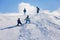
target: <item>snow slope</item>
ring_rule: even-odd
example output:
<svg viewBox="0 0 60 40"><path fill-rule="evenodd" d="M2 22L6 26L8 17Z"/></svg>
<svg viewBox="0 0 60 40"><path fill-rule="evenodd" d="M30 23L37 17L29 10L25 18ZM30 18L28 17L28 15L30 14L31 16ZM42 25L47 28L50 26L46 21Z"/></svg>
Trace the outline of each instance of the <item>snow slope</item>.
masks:
<svg viewBox="0 0 60 40"><path fill-rule="evenodd" d="M15 21L19 18L21 18L22 23L24 24L25 23L24 19L26 16L27 15L13 14L0 14L0 40L60 40L60 15L49 14L45 13L38 13L40 14L30 15L31 21L31 23L30 24L26 24L21 26L16 26L18 27L14 26L18 23Z"/></svg>

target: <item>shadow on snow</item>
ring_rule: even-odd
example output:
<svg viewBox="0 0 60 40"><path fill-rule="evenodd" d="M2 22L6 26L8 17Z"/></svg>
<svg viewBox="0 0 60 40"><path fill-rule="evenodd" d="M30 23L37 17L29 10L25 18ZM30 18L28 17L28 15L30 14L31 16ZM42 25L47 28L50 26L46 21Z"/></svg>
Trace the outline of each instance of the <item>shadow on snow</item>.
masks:
<svg viewBox="0 0 60 40"><path fill-rule="evenodd" d="M0 28L0 30L11 29L12 28L19 27L21 26L19 26L13 25L15 26L11 26L4 28Z"/></svg>

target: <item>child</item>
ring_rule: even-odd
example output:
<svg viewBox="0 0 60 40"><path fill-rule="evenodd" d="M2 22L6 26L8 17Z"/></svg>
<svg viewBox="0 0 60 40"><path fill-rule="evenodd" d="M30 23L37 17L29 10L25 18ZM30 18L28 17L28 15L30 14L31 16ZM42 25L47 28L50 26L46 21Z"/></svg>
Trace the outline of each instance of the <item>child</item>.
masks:
<svg viewBox="0 0 60 40"><path fill-rule="evenodd" d="M17 26L19 26L19 24L22 25L20 18L18 18L17 22Z"/></svg>
<svg viewBox="0 0 60 40"><path fill-rule="evenodd" d="M23 11L24 13L25 14L26 14L26 10L25 7Z"/></svg>
<svg viewBox="0 0 60 40"><path fill-rule="evenodd" d="M37 15L39 13L40 9L37 7L36 6L37 10Z"/></svg>
<svg viewBox="0 0 60 40"><path fill-rule="evenodd" d="M28 14L26 18L25 17L26 22L24 23L28 23L29 22L30 24L30 19Z"/></svg>

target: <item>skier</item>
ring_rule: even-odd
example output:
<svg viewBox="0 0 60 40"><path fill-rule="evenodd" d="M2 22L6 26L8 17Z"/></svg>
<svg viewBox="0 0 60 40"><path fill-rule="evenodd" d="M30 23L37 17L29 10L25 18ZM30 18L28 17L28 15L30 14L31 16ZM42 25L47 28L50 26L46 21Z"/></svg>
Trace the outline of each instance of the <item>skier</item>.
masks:
<svg viewBox="0 0 60 40"><path fill-rule="evenodd" d="M26 18L25 17L26 22L24 23L30 23L30 19L28 14Z"/></svg>
<svg viewBox="0 0 60 40"><path fill-rule="evenodd" d="M18 18L17 22L17 26L19 26L19 24L22 25L20 18Z"/></svg>
<svg viewBox="0 0 60 40"><path fill-rule="evenodd" d="M37 14L38 14L40 9L37 7L36 6L37 10Z"/></svg>
<svg viewBox="0 0 60 40"><path fill-rule="evenodd" d="M23 11L24 13L25 14L26 14L26 10L25 7Z"/></svg>

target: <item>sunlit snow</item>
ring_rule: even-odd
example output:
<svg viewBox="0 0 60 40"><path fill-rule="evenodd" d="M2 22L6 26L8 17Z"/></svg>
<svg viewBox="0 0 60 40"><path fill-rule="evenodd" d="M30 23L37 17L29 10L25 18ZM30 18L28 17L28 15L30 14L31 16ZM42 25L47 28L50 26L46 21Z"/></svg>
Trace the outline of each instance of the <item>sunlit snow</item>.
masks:
<svg viewBox="0 0 60 40"><path fill-rule="evenodd" d="M35 15L33 11L32 14L29 14L31 22L32 23L26 24L24 24L25 22L25 20L24 20L26 17L26 15L20 15L21 13L20 12L16 14L12 13L13 14L0 14L0 40L60 40L60 13L57 11L50 12L47 10L40 10L40 13L37 14L36 12ZM18 17L19 19L20 17L22 22L24 25L18 26L16 26L17 22ZM29 12L28 11L28 13L29 13ZM55 12L56 12L56 13L55 14Z"/></svg>

